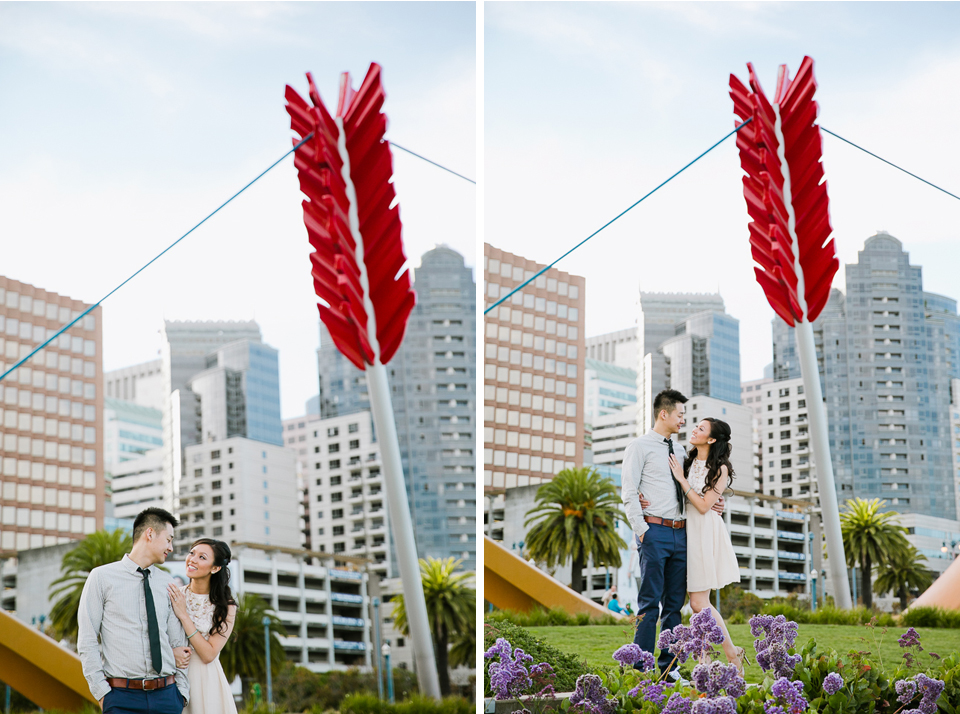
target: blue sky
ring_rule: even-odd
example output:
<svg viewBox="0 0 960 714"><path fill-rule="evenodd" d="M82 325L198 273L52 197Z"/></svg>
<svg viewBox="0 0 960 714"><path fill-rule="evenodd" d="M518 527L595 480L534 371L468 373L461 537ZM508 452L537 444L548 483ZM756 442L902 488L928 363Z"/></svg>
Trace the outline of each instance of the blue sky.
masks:
<svg viewBox="0 0 960 714"><path fill-rule="evenodd" d="M960 144L956 130L960 99L955 89L960 70L960 6L955 3L723 3L486 3L484 79L485 241L545 263L558 257L731 130L735 122L727 89L730 72L745 80L747 61L753 62L768 95L774 88L778 64L786 63L792 74L806 53L815 59L821 125L960 195ZM758 378L771 358L770 323L773 314L753 276L738 156L732 138L557 266L587 278L587 336L631 326L638 290L714 292L719 288L729 313L740 320L742 379ZM881 228L899 238L923 273L925 289L960 298L960 203L825 135L823 161L830 194L832 223L841 263L854 262L866 238ZM833 286L845 288L842 264Z"/></svg>
<svg viewBox="0 0 960 714"><path fill-rule="evenodd" d="M476 174L476 11L473 3L33 3L0 2L0 236L4 245L3 275L92 303L192 226L289 149L291 134L282 96L287 83L306 95L305 71L312 71L326 104L335 106L340 72L350 70L356 87L372 61L382 64L390 139L473 178ZM267 343L279 349L283 416L303 414L304 401L316 392L317 317L296 173L290 158L104 304L104 368L111 369L156 358L162 319L258 319ZM475 265L475 187L398 151L394 163L407 255L416 266L420 255L438 243L447 243Z"/></svg>

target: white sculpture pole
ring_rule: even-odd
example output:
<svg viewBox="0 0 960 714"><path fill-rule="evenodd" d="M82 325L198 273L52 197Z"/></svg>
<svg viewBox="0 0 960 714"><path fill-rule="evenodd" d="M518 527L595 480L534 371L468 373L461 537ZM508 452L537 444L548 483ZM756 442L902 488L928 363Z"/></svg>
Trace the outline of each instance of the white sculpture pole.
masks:
<svg viewBox="0 0 960 714"><path fill-rule="evenodd" d="M825 533L830 574L837 606L842 609L850 609L852 605L840 525L838 502L829 448L826 408L824 404L815 349L812 325L806 319L796 324L795 332L802 377L805 388L809 422L809 427L818 485L823 527Z"/></svg>

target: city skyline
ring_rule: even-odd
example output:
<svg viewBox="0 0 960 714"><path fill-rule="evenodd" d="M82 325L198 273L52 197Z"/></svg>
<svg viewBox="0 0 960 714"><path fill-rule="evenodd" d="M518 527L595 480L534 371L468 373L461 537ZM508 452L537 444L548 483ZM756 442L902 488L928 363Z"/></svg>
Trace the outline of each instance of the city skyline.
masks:
<svg viewBox="0 0 960 714"><path fill-rule="evenodd" d="M0 87L6 100L0 126L0 231L18 246L7 253L4 276L94 303L290 149L292 133L283 102L286 83L304 94L309 70L328 105L335 105L340 73L348 70L357 86L374 60L383 66L389 139L474 179L476 172L475 11L464 3L252 3L248 4L78 3L55 5L0 2ZM305 401L316 394L315 363L317 309L299 187L291 156L103 305L105 371L155 359L161 346L158 333L164 320L255 320L262 325L264 341L280 350L284 417L302 414ZM394 176L410 265L435 244L448 243L475 265L475 187L400 150L393 152ZM71 120L61 120L67 105Z"/></svg>

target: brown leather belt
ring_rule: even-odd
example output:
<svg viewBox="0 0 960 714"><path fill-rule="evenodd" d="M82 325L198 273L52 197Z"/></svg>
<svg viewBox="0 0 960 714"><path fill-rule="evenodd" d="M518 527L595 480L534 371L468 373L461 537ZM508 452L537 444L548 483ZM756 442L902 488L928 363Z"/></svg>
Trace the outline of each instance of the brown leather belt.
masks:
<svg viewBox="0 0 960 714"><path fill-rule="evenodd" d="M123 688L149 691L163 688L171 685L175 683L175 677L171 675L169 676L152 679L137 679L107 678L106 680L109 685L114 688Z"/></svg>
<svg viewBox="0 0 960 714"><path fill-rule="evenodd" d="M685 520L673 520L650 516L644 516L644 520L648 523L652 524L661 525L675 529L684 529L686 524Z"/></svg>

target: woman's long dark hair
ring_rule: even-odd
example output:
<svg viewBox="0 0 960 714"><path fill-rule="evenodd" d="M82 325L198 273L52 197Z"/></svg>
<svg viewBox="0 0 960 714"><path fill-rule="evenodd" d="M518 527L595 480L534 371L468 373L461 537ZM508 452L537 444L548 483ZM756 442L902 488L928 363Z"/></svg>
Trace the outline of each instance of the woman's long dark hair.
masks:
<svg viewBox="0 0 960 714"><path fill-rule="evenodd" d="M731 438L731 429L726 422L706 416L704 420L710 422L710 432L709 437L716 440L710 446L706 462L707 473L704 491L715 488L720 478L721 472L721 466L726 466L728 474L728 483L723 490L731 485L734 477L734 470L729 458L732 451ZM684 472L685 476L689 475L689 470L697 454L696 447L689 450L684 462Z"/></svg>
<svg viewBox="0 0 960 714"><path fill-rule="evenodd" d="M236 603L232 596L229 584L230 575L228 565L232 556L229 546L224 541L206 538L200 538L192 544L191 550L199 545L207 545L212 549L214 558L214 565L220 568L217 572L211 574L210 583L210 601L215 605L210 634L226 634L226 621L230 605L235 605Z"/></svg>

